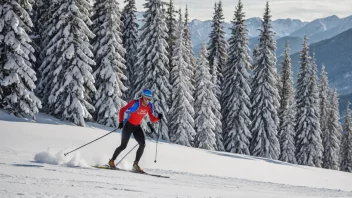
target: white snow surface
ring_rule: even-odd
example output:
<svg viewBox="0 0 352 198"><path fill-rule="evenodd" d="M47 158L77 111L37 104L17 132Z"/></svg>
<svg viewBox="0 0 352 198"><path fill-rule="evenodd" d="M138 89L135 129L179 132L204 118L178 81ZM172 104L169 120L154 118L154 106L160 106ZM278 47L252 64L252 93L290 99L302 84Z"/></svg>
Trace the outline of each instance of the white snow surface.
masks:
<svg viewBox="0 0 352 198"><path fill-rule="evenodd" d="M169 179L155 177L127 172L92 168L91 165L99 165L106 164L115 149L119 145L121 136L120 132L113 133L65 157L63 154L95 139L114 129L88 122L87 127L77 127L67 122L61 121L44 114L37 114L37 121L11 116L0 110L0 197L144 197L209 197L284 198L308 197L312 198L329 197L352 197L352 175L348 173L317 168L295 165L273 160L243 155L211 151L171 144L159 141L157 163L154 163L156 145L154 140L148 139L144 154L140 163L141 167L147 172L169 176ZM118 166L127 169L131 168L135 155L135 150ZM128 146L121 154L116 162L137 143L132 137Z"/></svg>

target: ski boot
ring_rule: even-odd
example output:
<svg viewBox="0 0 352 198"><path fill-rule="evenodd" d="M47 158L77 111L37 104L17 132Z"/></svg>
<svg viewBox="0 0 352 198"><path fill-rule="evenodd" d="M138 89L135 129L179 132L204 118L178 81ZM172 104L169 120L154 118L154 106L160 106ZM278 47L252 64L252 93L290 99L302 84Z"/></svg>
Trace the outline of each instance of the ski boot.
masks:
<svg viewBox="0 0 352 198"><path fill-rule="evenodd" d="M115 160L109 160L109 163L108 164L111 169L116 169L116 167L114 161Z"/></svg>
<svg viewBox="0 0 352 198"><path fill-rule="evenodd" d="M134 162L132 169L132 171L140 173L144 173L144 171L139 167L138 162Z"/></svg>

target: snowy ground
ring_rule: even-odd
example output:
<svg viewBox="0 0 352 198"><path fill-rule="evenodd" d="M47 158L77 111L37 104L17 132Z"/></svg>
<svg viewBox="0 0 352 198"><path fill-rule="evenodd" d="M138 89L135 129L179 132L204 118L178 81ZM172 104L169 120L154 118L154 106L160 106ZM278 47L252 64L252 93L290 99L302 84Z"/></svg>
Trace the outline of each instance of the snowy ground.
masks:
<svg viewBox="0 0 352 198"><path fill-rule="evenodd" d="M63 153L73 149L105 134L112 129L91 123L86 128L77 127L70 124L42 114L38 115L36 123L8 115L0 111L0 197L143 197L200 197L279 198L308 197L312 198L329 197L352 197L352 174L341 172L289 164L271 160L227 153L203 150L164 143L158 144L158 156L157 163L154 163L155 151L155 144L154 140L148 140L144 155L140 164L145 171L170 176L170 179L160 178L119 171L94 169L89 166L105 164L111 156L115 148L119 145L120 133L114 133L84 148L65 157ZM120 165L124 168L130 168L134 159L135 150ZM124 154L137 143L132 138Z"/></svg>

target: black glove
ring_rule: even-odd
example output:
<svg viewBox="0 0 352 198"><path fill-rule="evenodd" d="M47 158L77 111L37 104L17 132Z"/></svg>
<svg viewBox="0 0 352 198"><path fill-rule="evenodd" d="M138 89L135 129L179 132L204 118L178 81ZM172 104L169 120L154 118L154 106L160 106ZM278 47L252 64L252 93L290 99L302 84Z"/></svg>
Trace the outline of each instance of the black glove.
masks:
<svg viewBox="0 0 352 198"><path fill-rule="evenodd" d="M160 121L163 117L163 114L159 113L158 116L158 117Z"/></svg>
<svg viewBox="0 0 352 198"><path fill-rule="evenodd" d="M123 127L123 122L120 122L118 126L118 129L122 129Z"/></svg>

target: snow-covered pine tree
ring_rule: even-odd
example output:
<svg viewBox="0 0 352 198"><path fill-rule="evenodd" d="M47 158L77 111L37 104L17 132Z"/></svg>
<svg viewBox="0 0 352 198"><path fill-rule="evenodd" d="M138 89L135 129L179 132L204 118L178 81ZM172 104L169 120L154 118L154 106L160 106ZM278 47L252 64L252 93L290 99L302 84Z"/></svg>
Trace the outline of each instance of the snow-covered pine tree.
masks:
<svg viewBox="0 0 352 198"><path fill-rule="evenodd" d="M259 48L258 44L256 44L253 49L253 55L252 53L253 60L252 64L251 69L254 71L257 64L257 59L259 55L258 51L259 49ZM283 92L282 91L282 82L280 78L280 75L277 73L275 77L277 82L277 86L276 84L279 93ZM278 112L280 108L280 105L281 104L278 104L279 106L276 107L277 109Z"/></svg>
<svg viewBox="0 0 352 198"><path fill-rule="evenodd" d="M28 115L35 119L35 115L41 107L41 101L36 96L33 91L35 88L36 74L32 67L36 59L33 55L35 51L31 44L31 40L27 34L33 25L28 12L30 11L31 7L30 1L4 0L1 2L0 17L0 40L3 52L1 59L0 79L2 78L0 86L3 91L3 97L2 102L5 109L17 116L23 116Z"/></svg>
<svg viewBox="0 0 352 198"><path fill-rule="evenodd" d="M216 56L215 56L211 64L209 62L210 66L209 71L211 76L211 80L214 85L214 89L213 91L219 100L221 96L221 90L222 86L218 77L219 58ZM217 11L217 3L215 3L214 6L215 11L214 15L214 19ZM207 49L208 56L208 60L210 61L209 59L210 57L209 52ZM206 46L209 48L209 45Z"/></svg>
<svg viewBox="0 0 352 198"><path fill-rule="evenodd" d="M259 55L258 51L259 47L258 44L256 44L253 49L252 59L253 59L252 65L251 69L254 70L255 68L256 63L257 65L257 60L256 60Z"/></svg>
<svg viewBox="0 0 352 198"><path fill-rule="evenodd" d="M172 105L169 113L170 123L169 121L170 138L171 142L182 145L189 146L194 146L194 138L196 134L194 128L194 110L192 105L194 100L191 91L194 89L191 81L189 73L191 73L190 69L184 59L183 54L186 50L184 43L183 32L183 23L181 13L181 9L179 12L180 16L177 27L176 33L177 37L175 42L174 49L172 57L172 70L170 76L171 76L172 94Z"/></svg>
<svg viewBox="0 0 352 198"><path fill-rule="evenodd" d="M323 135L329 133L327 130L328 130L327 124L329 113L329 107L330 103L328 97L328 93L329 89L327 72L325 71L325 67L323 64L322 67L320 82L320 90L319 94L320 108L320 122L321 130Z"/></svg>
<svg viewBox="0 0 352 198"><path fill-rule="evenodd" d="M196 59L193 52L192 46L191 36L188 24L189 22L188 13L188 9L186 4L185 18L184 21L184 32L183 37L184 35L184 40L186 51L185 53L184 51L184 58L190 69L192 73L190 74L193 86L195 84L194 79L196 64ZM194 90L193 91L194 93Z"/></svg>
<svg viewBox="0 0 352 198"><path fill-rule="evenodd" d="M220 94L216 95L219 101L221 96L221 91L223 79L223 68L225 67L227 59L227 42L225 38L225 31L223 30L223 26L224 20L222 4L221 0L220 0L218 4L215 3L214 9L215 9L214 15L212 21L212 30L209 36L210 38L208 46L209 57L208 58L210 65L210 71L211 75L214 75L214 59L217 58L217 83L216 87L220 87L220 90L216 92Z"/></svg>
<svg viewBox="0 0 352 198"><path fill-rule="evenodd" d="M168 0L170 1L164 5L166 5L165 16L165 20L167 27L168 31L167 32L167 36L166 40L168 44L167 50L168 52L168 56L169 62L167 66L167 70L171 73L173 65L172 63L172 59L176 42L178 35L176 35L177 31L178 22L176 19L176 14L177 12L174 7L174 3L173 0ZM169 98L168 105L171 109L172 103L172 92L170 89L170 96ZM170 83L171 85L172 78L170 74ZM170 130L169 133L170 135Z"/></svg>
<svg viewBox="0 0 352 198"><path fill-rule="evenodd" d="M156 111L162 113L165 117L161 121L158 128L159 130L149 136L156 137L159 133L162 139L169 140L168 129L168 120L166 116L169 111L169 108L167 102L169 100L171 87L169 80L169 73L167 66L169 62L167 49L168 45L166 40L167 38L167 27L165 21L164 13L162 9L162 4L161 0L148 0L144 5L146 9L144 16L145 23L141 31L137 65L138 71L135 75L139 75L135 83L133 96L138 97L144 87L153 90L153 94L154 104Z"/></svg>
<svg viewBox="0 0 352 198"><path fill-rule="evenodd" d="M40 15L40 7L42 2L41 0L37 0L33 2L32 9L30 16L32 20L33 23L33 27L31 32L29 35L32 41L32 45L35 50L34 56L36 57L36 61L33 64L33 68L37 75L37 78L39 78L38 69L40 65L39 55L41 51L40 46L41 41L40 34L40 25L39 21Z"/></svg>
<svg viewBox="0 0 352 198"><path fill-rule="evenodd" d="M281 80L281 78L278 72L276 75L277 87L277 88L279 95L282 91L282 85L283 87ZM280 103L276 105L279 105L276 107L278 112L279 112L280 107Z"/></svg>
<svg viewBox="0 0 352 198"><path fill-rule="evenodd" d="M213 91L215 85L212 83L211 79L212 77L209 71L210 67L208 59L207 61L208 54L206 45L204 44L198 58L197 62L197 66L195 74L195 117L196 141L196 147L205 149L214 150L222 150L219 147L219 140L220 142L220 146L223 150L223 146L221 140L217 138L217 131L216 127L218 122L220 122L219 118L216 114L220 114L220 111L213 111L220 108L220 105Z"/></svg>
<svg viewBox="0 0 352 198"><path fill-rule="evenodd" d="M5 54L4 47L4 41L3 28L1 28L0 33L0 83L2 82L4 75L3 71L4 59L4 52ZM0 108L3 108L3 92L1 84L0 85ZM0 21L3 16L3 11L2 13L3 8L3 4L1 2L0 4Z"/></svg>
<svg viewBox="0 0 352 198"><path fill-rule="evenodd" d="M0 28L0 108L3 108L3 94L4 94L2 89L1 82L3 81L4 73L3 67L4 63L4 52L5 54L4 47L4 41L3 28ZM2 9L3 11L3 3L0 3L0 19L1 21L4 16Z"/></svg>
<svg viewBox="0 0 352 198"><path fill-rule="evenodd" d="M344 130L342 139L341 144L341 157L340 170L346 172L352 172L352 124L351 111L349 107L350 105L350 103L348 103L344 119L344 124L343 128Z"/></svg>
<svg viewBox="0 0 352 198"><path fill-rule="evenodd" d="M286 42L286 47L284 53L284 59L282 63L281 78L282 85L282 89L280 93L280 100L281 98L280 105L279 116L280 120L279 133L280 148L281 152L280 155L279 160L295 164L297 163L295 155L295 121L295 98L292 68L291 65L290 50L288 42Z"/></svg>
<svg viewBox="0 0 352 198"><path fill-rule="evenodd" d="M36 74L36 78L38 79L40 76L38 69L40 65L40 61L38 61L38 58L41 50L40 47L40 40L37 22L39 18L38 12L38 7L37 5L38 1L34 0L29 0L25 1L20 1L20 5L26 10L30 17L32 22L32 26L25 30L28 34L28 35L31 40L30 44L31 44L34 49L33 56L36 58L32 60L31 61L32 68ZM34 93L39 99L41 98L37 96L36 89L34 89ZM38 80L35 80L35 85L39 84Z"/></svg>
<svg viewBox="0 0 352 198"><path fill-rule="evenodd" d="M48 53L55 52L53 58L50 62L55 65L52 75L52 85L49 98L49 103L53 106L50 113L59 118L71 121L76 124L81 126L85 126L85 119L91 119L92 117L89 111L94 111L94 106L88 102L88 93L96 91L94 84L94 78L92 74L92 66L96 64L92 58L94 56L91 50L90 40L94 35L87 26L92 24L89 18L90 3L85 0L61 0L59 9L54 14L59 19L55 26L56 30L55 34L47 45L52 46L48 49Z"/></svg>
<svg viewBox="0 0 352 198"><path fill-rule="evenodd" d="M296 120L296 125L295 129L296 133L296 159L298 164L319 167L321 167L322 163L323 148L322 144L320 124L319 117L319 102L317 99L318 90L315 74L316 76L309 54L309 50L307 38L305 35L304 40L303 48L301 52L301 64L297 79L297 84L296 101L297 105Z"/></svg>
<svg viewBox="0 0 352 198"><path fill-rule="evenodd" d="M216 141L218 149L217 150L221 151L225 151L224 145L223 145L222 120L221 107L220 103L218 104L220 105L216 105L212 106L214 107L213 111L217 119L214 120L215 123L216 121L215 133ZM220 90L220 89L217 76L217 68L218 60L216 57L213 62L213 67L214 65L213 72L214 75L211 75L211 81L213 85L212 87L213 93L216 96L217 96L221 93ZM216 98L216 102L219 102L219 101L217 97ZM209 69L210 71L210 67L209 65ZM208 51L205 52L208 53Z"/></svg>
<svg viewBox="0 0 352 198"><path fill-rule="evenodd" d="M259 48L258 44L256 44L253 49L252 58L252 63L250 68L253 72L257 66L258 61L257 60L259 56L258 50ZM254 79L254 75L251 75L250 80L250 85L252 85Z"/></svg>
<svg viewBox="0 0 352 198"><path fill-rule="evenodd" d="M318 110L319 122L320 124L320 105L319 107L320 102L318 101L320 101L319 96L319 87L318 82L319 84L318 71L318 65L317 67L315 52L313 52L312 60L311 64L312 62L312 73L313 81L316 85L313 90L314 90L313 94L315 98L315 101L319 104L317 104L318 106ZM321 130L321 127L320 128Z"/></svg>
<svg viewBox="0 0 352 198"><path fill-rule="evenodd" d="M214 105L214 109L213 111L217 119L213 121L216 122L215 131L216 142L217 146L217 150L221 151L225 151L225 149L223 144L222 121L221 106L220 104L218 105ZM217 75L217 68L218 60L216 57L213 62L213 67L214 65L213 72L214 76L209 73L211 78L212 79L210 79L213 85L212 87L213 93L216 96L219 94L220 94L220 90ZM202 47L206 47L206 43L205 45L204 43ZM216 101L219 101L217 97L216 97ZM206 49L206 54L208 54L208 52ZM210 71L210 64L209 66L209 71ZM197 65L196 69L198 67Z"/></svg>
<svg viewBox="0 0 352 198"><path fill-rule="evenodd" d="M252 155L262 157L273 159L278 159L280 152L280 146L277 135L279 123L278 113L276 107L279 106L279 94L277 88L277 79L276 58L275 54L276 46L276 42L274 39L274 33L271 29L271 18L269 6L269 3L267 2L260 35L257 62L254 72L254 77L252 81L251 103L252 105L252 122L251 126L252 138L250 145L250 151Z"/></svg>
<svg viewBox="0 0 352 198"><path fill-rule="evenodd" d="M339 131L341 131L341 133L343 133L343 125L342 122L339 122ZM340 137L340 143L341 143L342 140L342 134L339 136ZM340 153L341 153L341 144L340 144ZM340 158L340 162L341 162L341 158ZM341 117L340 117L341 118ZM340 120L341 120L341 119Z"/></svg>
<svg viewBox="0 0 352 198"><path fill-rule="evenodd" d="M93 75L95 79L97 91L95 97L96 121L107 126L118 127L118 112L126 103L122 98L123 93L126 89L124 82L128 79L124 74L126 69L124 57L125 55L125 49L123 48L121 39L122 35L121 31L123 24L120 19L122 17L119 9L117 0L97 0L94 5L93 26L93 32L96 36L93 43L93 49L95 56L96 64L96 68Z"/></svg>
<svg viewBox="0 0 352 198"><path fill-rule="evenodd" d="M249 53L249 43L247 37L246 38L247 31L245 23L245 15L243 11L243 3L239 0L238 4L235 11L232 30L230 40L229 38L228 62L224 70L224 78L222 98L223 125L224 141L225 150L228 152L250 155L249 146L251 137L250 126L251 122L250 117L250 110L251 106L250 95L251 90L250 87L250 76L249 72L251 65L251 59Z"/></svg>
<svg viewBox="0 0 352 198"><path fill-rule="evenodd" d="M337 90L335 89L331 92L330 96L331 104L328 110L328 115L327 126L328 130L322 135L324 149L323 158L323 168L337 170L339 169L340 145L341 135L342 131L340 131L340 125L339 121L340 117L339 112L339 107Z"/></svg>
<svg viewBox="0 0 352 198"><path fill-rule="evenodd" d="M57 33L57 28L55 27L59 20L59 14L58 10L61 8L61 4L63 0L57 0L53 1L49 0L41 0L42 2L40 6L40 14L38 26L39 24L39 30L42 41L41 42L41 48L43 49L48 48L48 45L52 38L55 34L56 31ZM41 51L45 53L40 54L45 57L46 57L46 51Z"/></svg>
<svg viewBox="0 0 352 198"><path fill-rule="evenodd" d="M168 46L168 55L169 61L168 70L171 71L172 69L172 57L174 52L174 48L176 44L175 42L176 42L178 35L175 33L179 31L177 30L178 22L176 19L176 11L174 7L174 3L173 0L169 0L169 3L167 3L166 16L166 22L168 30L168 36L166 40L167 40Z"/></svg>
<svg viewBox="0 0 352 198"><path fill-rule="evenodd" d="M213 60L210 59L219 58L216 56L212 57L212 55L210 55L209 49L211 46L213 41L212 41L216 34L216 25L218 25L218 8L217 10L218 5L216 1L214 4L214 11L212 21L212 25L211 23L212 30L210 34L209 35L209 40L207 45L207 52L208 56L209 64L212 64ZM209 70L211 75L213 75L213 70L212 65L210 65L210 70ZM197 61L198 63L198 59L199 59L198 57ZM204 44L203 45L204 47Z"/></svg>
<svg viewBox="0 0 352 198"><path fill-rule="evenodd" d="M39 57L40 66L38 70L40 75L38 87L36 91L38 95L41 99L43 104L43 108L44 112L51 113L54 111L54 107L49 103L49 99L50 93L54 85L57 81L57 77L54 82L54 73L58 65L56 63L59 57L56 56L60 48L56 47L60 38L60 34L56 34L59 32L59 28L56 27L60 20L61 6L61 0L51 1L49 7L42 7L43 10L47 9L40 17L39 22L43 29L39 29L41 40L41 51ZM43 4L48 3L47 0L43 0Z"/></svg>
<svg viewBox="0 0 352 198"><path fill-rule="evenodd" d="M218 67L219 61L218 57L215 57L213 60L213 62L212 67L213 65L211 80L214 85L214 87L213 91L216 96L220 96L221 98L221 87L219 79L217 74L218 74L219 70L218 72Z"/></svg>
<svg viewBox="0 0 352 198"><path fill-rule="evenodd" d="M139 40L138 33L138 25L136 21L136 5L135 0L125 0L126 4L122 13L123 25L124 23L122 41L123 39L123 45L126 50L125 58L127 70L126 74L127 80L125 86L129 89L125 93L124 99L129 100L133 99L132 93L134 89L133 85L136 78L136 58L138 50L138 44Z"/></svg>
<svg viewBox="0 0 352 198"><path fill-rule="evenodd" d="M4 76L3 71L2 64L1 55L0 56L0 82L2 82L3 78L3 74ZM2 86L0 86L0 108L3 108L3 93L4 95L2 88ZM0 46L2 45L1 41L0 43ZM2 50L1 47L0 48L0 50Z"/></svg>
<svg viewBox="0 0 352 198"><path fill-rule="evenodd" d="M49 13L51 4L55 3L54 2L49 0L35 0L35 4L37 8L36 10L37 20L35 23L36 27L38 30L39 36L41 40L40 44L44 38L41 37L46 28L45 26L45 22L49 20L50 16L51 13Z"/></svg>
<svg viewBox="0 0 352 198"><path fill-rule="evenodd" d="M3 104L4 106L3 101L3 93L2 86L0 86L0 108L3 108ZM3 79L3 75L2 66L0 66L0 81L1 83ZM0 62L1 64L1 60Z"/></svg>

